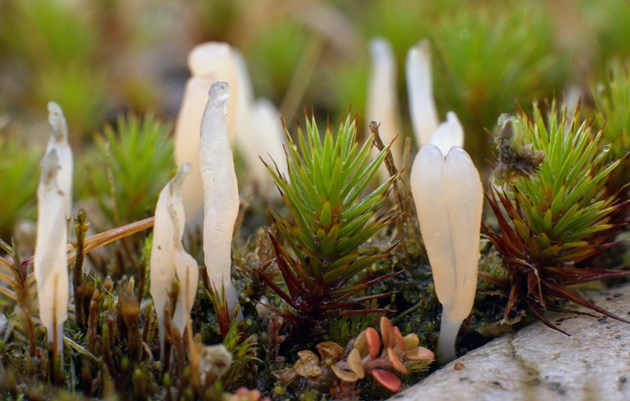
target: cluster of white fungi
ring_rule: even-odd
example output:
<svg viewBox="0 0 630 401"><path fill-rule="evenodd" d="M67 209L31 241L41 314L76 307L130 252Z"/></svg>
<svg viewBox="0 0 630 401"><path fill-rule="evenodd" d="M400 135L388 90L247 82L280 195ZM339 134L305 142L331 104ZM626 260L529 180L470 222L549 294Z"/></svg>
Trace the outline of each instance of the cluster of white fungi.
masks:
<svg viewBox="0 0 630 401"><path fill-rule="evenodd" d="M173 325L183 334L189 320L198 284L198 262L184 250L183 239L186 228L203 226L204 259L209 281L224 296L231 314L239 302L231 277L231 242L239 205L239 194L231 148L237 145L244 156L252 176L261 190L271 191L273 183L269 174L261 167L259 157L276 162L280 172L286 175L284 156L285 139L278 112L268 100L254 100L246 66L239 52L224 43L208 43L195 47L188 58L192 76L188 81L176 128L175 154L179 170L161 191L155 210L154 231L150 264L151 293L157 314L162 346L165 338L164 314L173 280L179 280L178 297L172 319ZM479 235L483 195L479 174L468 155L462 148L464 136L462 127L453 111L448 113L446 122L439 122L433 99L429 44L424 40L408 52L406 74L412 123L419 149L411 171L411 186L422 234L432 269L437 295L443 309L438 355L443 362L455 359L455 340L461 324L471 311L476 288L479 253ZM67 244L71 211L73 159L68 140L68 130L60 107L52 101L49 105L49 121L52 127L52 135L41 163L41 176L38 189L38 219L34 266L38 293L40 321L48 329L48 338L57 352L63 352L63 324L68 314L69 286ZM368 120L381 121L381 132L386 142L392 142L399 131L397 95L395 89L395 62L389 44L380 38L371 43L373 70L368 99ZM401 145L392 147L396 163L401 161Z"/></svg>

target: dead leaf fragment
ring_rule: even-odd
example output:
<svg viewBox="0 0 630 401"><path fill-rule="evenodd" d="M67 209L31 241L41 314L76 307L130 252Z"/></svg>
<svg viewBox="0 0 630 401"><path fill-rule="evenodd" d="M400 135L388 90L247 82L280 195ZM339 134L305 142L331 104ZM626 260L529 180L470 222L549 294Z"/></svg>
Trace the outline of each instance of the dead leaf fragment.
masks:
<svg viewBox="0 0 630 401"><path fill-rule="evenodd" d="M342 358L344 351L340 344L330 341L325 341L317 344L316 348L320 356L323 363L329 365L338 361Z"/></svg>
<svg viewBox="0 0 630 401"><path fill-rule="evenodd" d="M346 370L341 368L336 365L331 365L331 369L336 376L341 380L345 382L353 383L359 380L359 378L354 372Z"/></svg>
<svg viewBox="0 0 630 401"><path fill-rule="evenodd" d="M365 375L364 369L358 349L353 349L348 356L347 361L348 365L352 371L356 374L358 378L363 379Z"/></svg>
<svg viewBox="0 0 630 401"><path fill-rule="evenodd" d="M309 350L304 350L298 352L300 359L294 364L294 368L298 375L305 377L319 377L322 372L319 359L316 354Z"/></svg>

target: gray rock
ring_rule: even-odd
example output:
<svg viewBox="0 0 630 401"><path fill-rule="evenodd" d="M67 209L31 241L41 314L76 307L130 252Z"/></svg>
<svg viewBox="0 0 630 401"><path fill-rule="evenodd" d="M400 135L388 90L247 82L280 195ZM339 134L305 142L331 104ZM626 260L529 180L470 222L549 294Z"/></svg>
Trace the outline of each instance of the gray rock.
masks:
<svg viewBox="0 0 630 401"><path fill-rule="evenodd" d="M550 320L569 333L570 338L538 322L515 333L498 338L450 363L418 384L391 398L397 401L428 400L435 401L446 400L541 401L545 400L630 401L630 324L604 317L600 319L583 315L549 314ZM620 288L610 289L592 297L597 304L623 318L630 319L630 284Z"/></svg>

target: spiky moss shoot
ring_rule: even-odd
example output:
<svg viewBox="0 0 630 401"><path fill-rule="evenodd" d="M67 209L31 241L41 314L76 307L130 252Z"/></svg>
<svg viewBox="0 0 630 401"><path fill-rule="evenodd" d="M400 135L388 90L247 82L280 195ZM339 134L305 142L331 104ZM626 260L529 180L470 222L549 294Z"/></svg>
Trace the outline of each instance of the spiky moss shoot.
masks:
<svg viewBox="0 0 630 401"><path fill-rule="evenodd" d="M106 126L102 134L95 136L96 148L95 154L86 161L88 174L85 183L89 193L95 198L109 223L117 226L144 218L151 215L159 193L174 166L173 157L173 145L169 125L161 123L155 116L149 114L142 117L132 115L117 118L116 127Z"/></svg>
<svg viewBox="0 0 630 401"><path fill-rule="evenodd" d="M533 313L550 327L557 328L544 317L542 310L554 308L554 300L568 300L619 320L624 320L595 305L569 289L570 285L626 275L630 272L591 268L588 263L589 258L615 245L608 241L620 228L610 223L611 218L622 206L615 197L606 195L605 186L612 171L619 166L620 160L609 163L607 152L602 150L603 132L594 132L589 122L580 122L578 111L572 117L553 103L545 116L535 104L532 119L523 113L503 120L500 137L510 137L512 145L531 152L543 152L546 161L528 170L528 174L502 174L503 178L511 178L501 187L494 186L489 193L489 203L498 221L500 234L487 226L489 238L502 257L504 268L508 271L511 289L505 314L505 319L518 302L526 304ZM500 141L499 156L501 161L506 144ZM511 135L506 135L504 130L511 130Z"/></svg>
<svg viewBox="0 0 630 401"><path fill-rule="evenodd" d="M268 166L290 214L285 218L273 210L272 216L284 242L270 233L276 256L276 261L286 288L276 283L269 268L259 270L262 278L293 310L285 315L294 322L302 321L310 325L323 321L334 312L336 316L375 312L374 309L352 309L368 301L382 297L387 294L370 294L357 296L392 274L367 273L374 263L384 258L391 248L370 253L361 246L395 218L390 214L376 216L386 197L392 178L370 191L368 189L385 158L388 148L383 149L370 161L371 143L369 139L360 144L356 141L357 131L357 119L347 118L341 124L336 137L328 126L322 140L313 116L306 124L306 134L299 127L297 144L287 135L289 143L287 151L288 178Z"/></svg>

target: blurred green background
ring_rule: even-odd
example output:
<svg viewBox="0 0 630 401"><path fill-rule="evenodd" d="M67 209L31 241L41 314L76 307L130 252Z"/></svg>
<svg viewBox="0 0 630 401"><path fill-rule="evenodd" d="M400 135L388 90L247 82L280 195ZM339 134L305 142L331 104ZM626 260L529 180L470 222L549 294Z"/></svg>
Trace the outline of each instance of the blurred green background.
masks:
<svg viewBox="0 0 630 401"><path fill-rule="evenodd" d="M398 63L398 87L404 135L412 136L407 109L404 62L407 50L424 37L432 40L434 91L441 120L449 109L456 111L466 131L466 146L479 164L491 159L492 139L486 130L492 130L500 113L528 106L536 99L559 97L569 88L579 88L588 107L592 87L605 79L611 62L630 58L630 2L626 0L563 0L553 1L469 0L319 0L152 0L0 0L0 236L7 236L18 219L33 218L38 162L48 137L46 103L52 99L61 105L67 117L79 170L89 169L95 178L75 178L78 199L117 198L115 187L131 198L139 175L130 183L112 183L108 176L124 169L124 163L116 158L117 145L137 153L125 156L142 164L138 171L161 171L148 177L147 199L114 219L112 210L105 214L103 226L124 223L151 213L154 197L174 165L168 154L172 142L154 137L171 134L187 77L186 57L192 46L207 41L225 41L242 51L248 65L256 96L271 98L291 127L304 108L313 106L319 118L337 118L348 110L363 113L370 66L367 42L378 35L391 41ZM120 118L132 113L145 123ZM140 134L128 139L128 132L136 130ZM100 172L96 160L105 160ZM125 176L113 176L114 180L125 181Z"/></svg>

